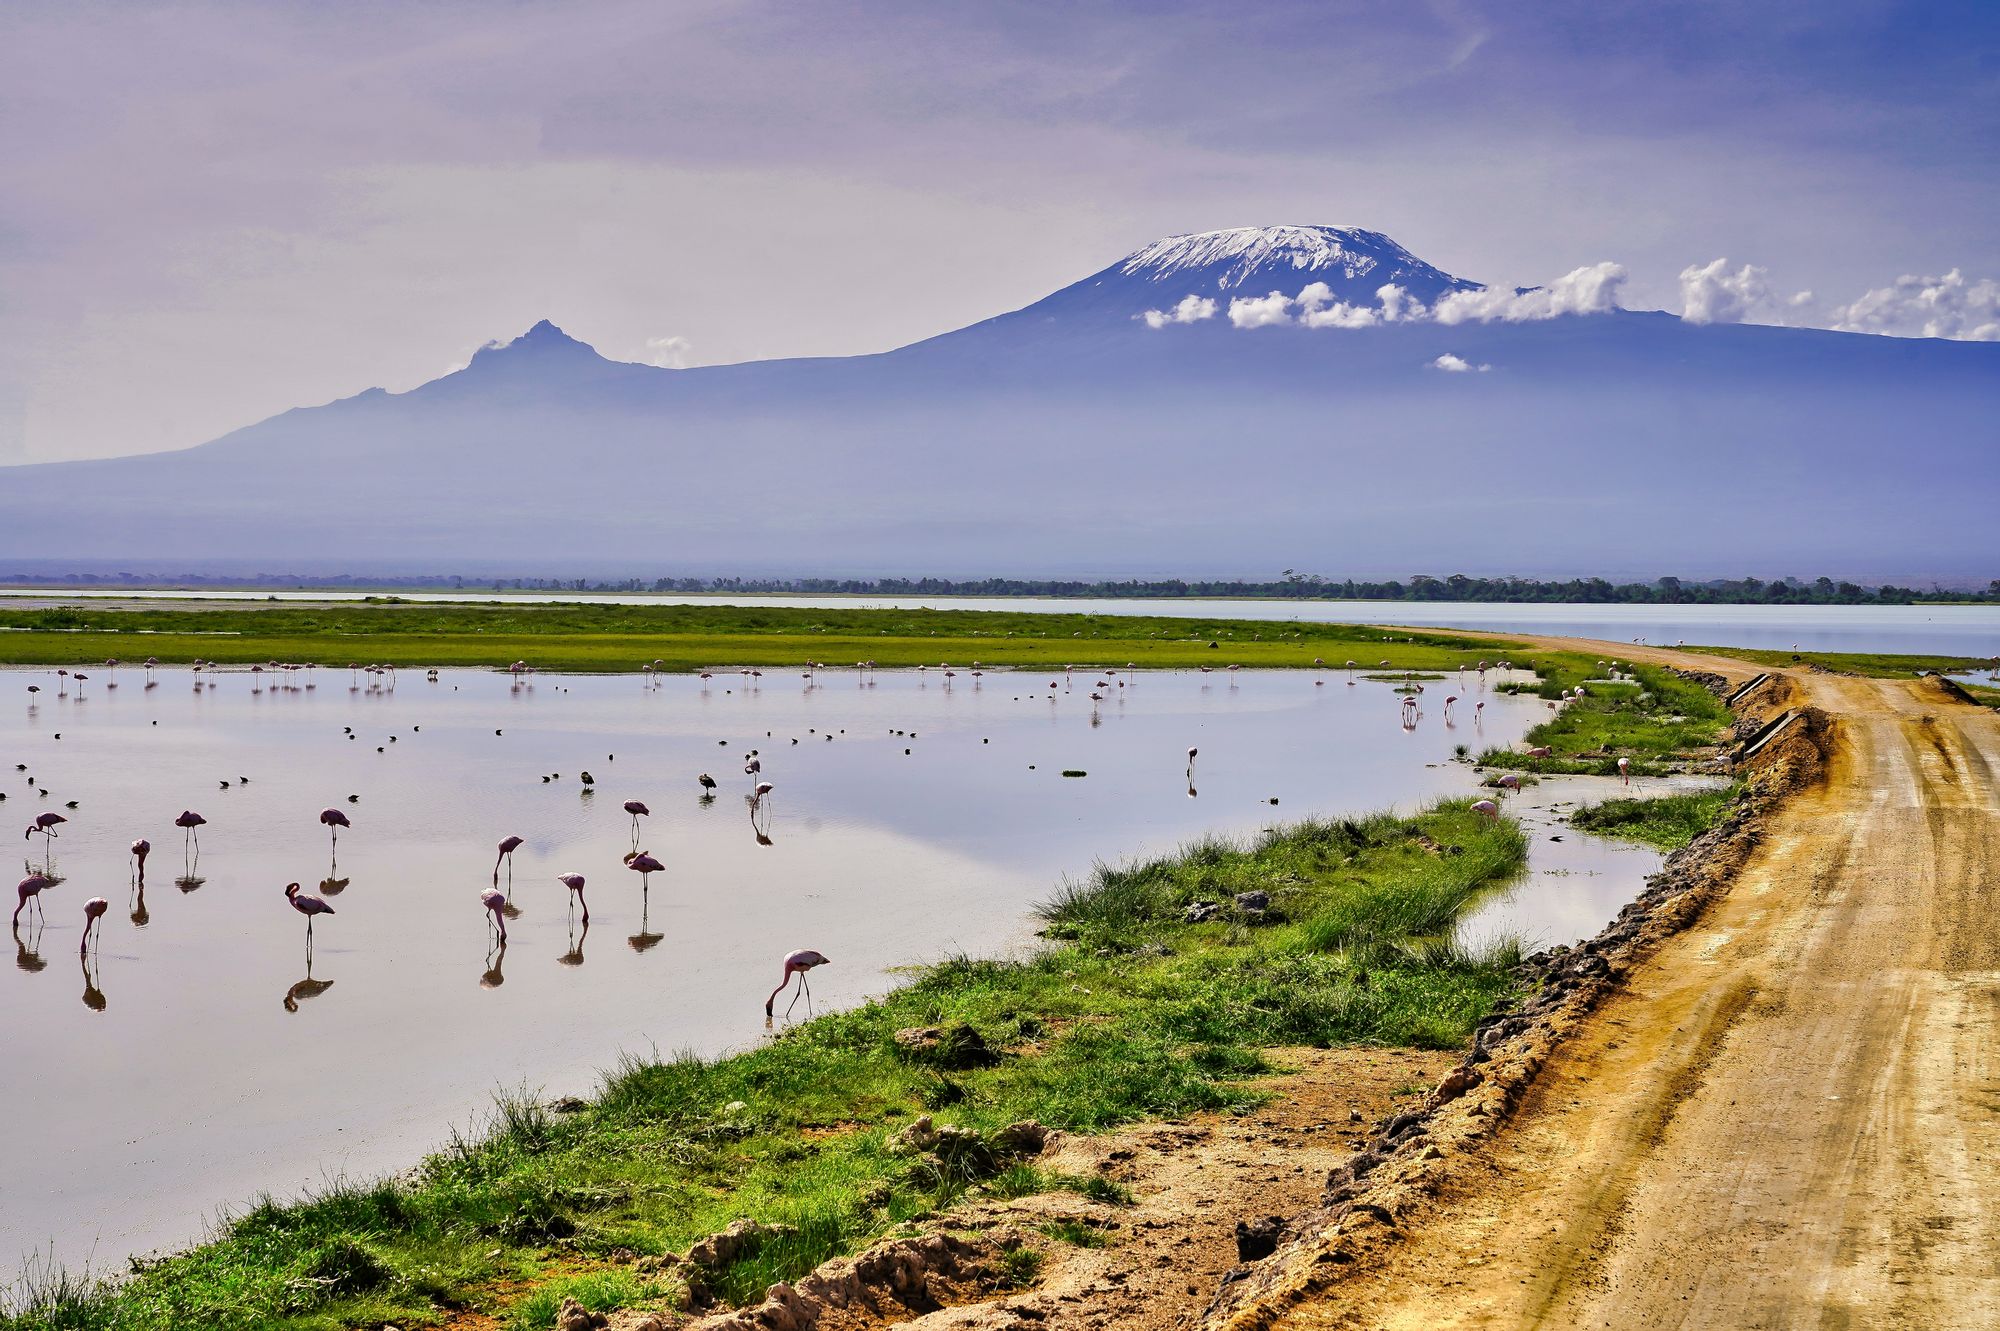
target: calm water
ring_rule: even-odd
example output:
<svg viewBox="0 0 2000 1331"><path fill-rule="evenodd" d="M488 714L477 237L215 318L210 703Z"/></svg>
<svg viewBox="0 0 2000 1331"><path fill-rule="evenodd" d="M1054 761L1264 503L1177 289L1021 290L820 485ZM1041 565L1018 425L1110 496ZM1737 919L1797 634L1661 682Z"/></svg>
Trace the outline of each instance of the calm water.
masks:
<svg viewBox="0 0 2000 1331"><path fill-rule="evenodd" d="M827 609L918 608L1402 625L1574 636L1659 645L1690 644L1784 650L2000 656L2000 606L1769 607L1363 602L1294 602L1267 600L852 597L767 596L758 597L585 594L487 593L398 593L412 602L500 602L599 601L622 604L734 604ZM106 592L84 595L58 590L0 592L0 603L43 605L87 600L358 601L380 593L268 592Z"/></svg>
<svg viewBox="0 0 2000 1331"><path fill-rule="evenodd" d="M523 687L490 672L401 673L392 690L351 686L349 672L320 670L314 688L261 689L236 672L197 692L185 671L162 670L153 689L130 667L64 698L50 672L0 671L0 786L10 829L46 810L65 812L43 924L23 915L12 969L0 969L0 1076L11 1127L0 1139L0 1247L115 1268L127 1252L192 1239L221 1206L405 1166L504 1086L585 1093L621 1051L725 1050L757 1041L782 952L810 945L836 960L813 978L820 1005L852 1003L893 983L891 968L961 950L994 954L1030 941L1030 905L1095 860L1164 851L1201 832L1241 832L1305 812L1366 810L1471 788L1451 746L1515 742L1543 705L1480 691L1475 679L1433 686L1425 718L1405 732L1391 688L1329 672L1147 673L1091 702L1096 675L924 675L770 672L746 692L744 678L542 677ZM1657 860L1559 830L1537 834L1534 871L1481 919L1550 942L1595 931ZM488 886L498 838L527 837L514 862L509 946L496 951L476 893ZM280 889L330 879L337 915L318 921L314 954ZM651 804L638 841L668 865L645 894L620 857L633 846L626 798ZM79 960L81 901L96 894L113 902L93 962ZM753 827L742 760L754 747L775 790ZM552 875L572 869L588 875L592 922L584 931ZM126 845L141 834L154 844L144 897L131 886ZM172 818L185 807L209 819L192 866ZM331 804L352 815L335 866L317 811ZM1440 701L1453 688L1466 696L1449 728ZM695 777L714 773L721 794L703 803ZM1189 745L1200 747L1191 799L1184 770ZM22 843L25 865L42 865L38 838Z"/></svg>

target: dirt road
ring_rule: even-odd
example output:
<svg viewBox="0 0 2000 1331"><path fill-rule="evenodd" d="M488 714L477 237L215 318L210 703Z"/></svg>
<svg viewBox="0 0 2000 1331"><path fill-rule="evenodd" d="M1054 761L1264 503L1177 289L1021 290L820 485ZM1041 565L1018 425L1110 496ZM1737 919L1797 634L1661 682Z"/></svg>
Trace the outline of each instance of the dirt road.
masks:
<svg viewBox="0 0 2000 1331"><path fill-rule="evenodd" d="M1273 1323L1280 1327L1697 1328L2000 1327L2000 715L1951 701L1932 686L1802 673L1796 683L1836 722L1827 782L1788 801L1732 888L1691 928L1669 940L1577 1034L1556 1049L1512 1123L1454 1173L1449 1191L1400 1245ZM1705 669L1717 662L1629 648L1626 655Z"/></svg>

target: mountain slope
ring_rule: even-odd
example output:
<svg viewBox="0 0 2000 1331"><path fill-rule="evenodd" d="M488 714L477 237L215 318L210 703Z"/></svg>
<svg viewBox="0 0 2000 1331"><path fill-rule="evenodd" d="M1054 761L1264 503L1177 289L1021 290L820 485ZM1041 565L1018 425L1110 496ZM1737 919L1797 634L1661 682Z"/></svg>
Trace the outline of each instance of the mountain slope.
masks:
<svg viewBox="0 0 2000 1331"><path fill-rule="evenodd" d="M1624 312L1459 324L1412 317L1363 327L1233 326L1227 302L1327 283L1330 299L1368 306L1390 279L1423 306L1481 287L1435 270L1372 232L1276 228L1164 241L1022 310L881 355L670 370L608 361L546 322L457 372L400 396L377 392L283 415L177 454L0 470L0 573L8 557L280 570L511 570L517 573L1262 573L1289 566L1346 574L1640 572L1864 575L1882 569L1991 574L1990 512L2000 490L1989 425L2000 402L2000 346L1743 326L1694 326L1665 315ZM1142 316L1194 295L1218 302L1210 317L1151 328Z"/></svg>

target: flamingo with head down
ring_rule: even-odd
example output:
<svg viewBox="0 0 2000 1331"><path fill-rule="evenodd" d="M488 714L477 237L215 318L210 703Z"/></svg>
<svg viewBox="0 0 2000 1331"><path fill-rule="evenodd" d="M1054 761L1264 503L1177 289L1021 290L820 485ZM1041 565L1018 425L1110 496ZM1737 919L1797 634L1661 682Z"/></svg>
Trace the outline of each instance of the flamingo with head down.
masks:
<svg viewBox="0 0 2000 1331"><path fill-rule="evenodd" d="M787 1010L788 1016L802 994L811 1005L808 973L811 969L830 963L830 959L817 951L809 949L799 949L786 954L783 960L783 973L780 985L774 989L768 997L765 1006L767 1018L772 1018L775 1000L792 982L794 975L798 977L801 994L795 994L792 1003Z"/></svg>

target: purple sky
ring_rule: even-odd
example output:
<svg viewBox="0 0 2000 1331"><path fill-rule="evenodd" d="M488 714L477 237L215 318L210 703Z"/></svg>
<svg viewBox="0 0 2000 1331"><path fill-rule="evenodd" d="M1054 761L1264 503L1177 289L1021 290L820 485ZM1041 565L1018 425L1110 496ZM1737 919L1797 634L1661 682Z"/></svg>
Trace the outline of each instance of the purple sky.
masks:
<svg viewBox="0 0 2000 1331"><path fill-rule="evenodd" d="M190 445L291 406L428 380L546 315L613 357L685 364L879 350L1024 304L1163 234L1278 221L1375 227L1442 268L1491 283L1532 284L1607 258L1629 268L1628 305L1683 309L1683 269L1731 259L1694 282L1709 315L1987 337L2000 254L2000 6L1987 4L1691 3L1107 5L771 4L112 4L16 0L0 20L0 462L99 455ZM1960 284L1895 286L1958 269Z"/></svg>

